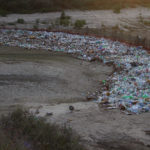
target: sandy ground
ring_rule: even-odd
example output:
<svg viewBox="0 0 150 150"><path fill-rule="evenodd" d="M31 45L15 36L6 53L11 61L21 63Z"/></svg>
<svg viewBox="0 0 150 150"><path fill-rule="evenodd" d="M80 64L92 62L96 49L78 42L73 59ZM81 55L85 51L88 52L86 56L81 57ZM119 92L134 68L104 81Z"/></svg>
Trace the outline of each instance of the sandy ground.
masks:
<svg viewBox="0 0 150 150"><path fill-rule="evenodd" d="M76 110L72 112L69 111L69 104L61 104L52 106L44 105L34 105L34 107L30 107L30 110L33 112L37 111L37 107L39 112L38 116L45 116L46 113L53 113L53 115L46 117L48 121L60 124L66 125L74 129L81 137L84 144L91 150L150 150L150 135L146 135L145 131L150 131L150 114L148 113L137 115L133 115L129 116L122 113L118 110L106 110L98 106L96 102L78 102L72 104ZM27 104L28 108L30 106Z"/></svg>
<svg viewBox="0 0 150 150"><path fill-rule="evenodd" d="M0 108L3 109L8 106L27 103L41 103L48 104L69 102L70 103L80 101L85 101L88 94L88 92L93 93L98 89L100 81L106 79L111 72L113 71L112 67L109 67L98 62L94 62L92 63L84 61L71 57L66 54L59 53L55 53L37 50L26 50L19 48L12 48L0 47L0 97L1 95L0 101L1 105Z"/></svg>
<svg viewBox="0 0 150 150"><path fill-rule="evenodd" d="M3 113L15 109L17 105L21 105L27 108L38 116L46 117L47 121L53 122L62 125L66 125L74 129L81 137L83 143L87 146L88 150L150 150L150 136L145 133L145 131L150 131L150 113L145 113L138 115L127 115L118 110L107 110L99 106L96 102L92 101L86 102L85 98L88 91L93 92L98 88L98 80L106 79L113 69L112 68L96 62L91 63L76 59L71 57L66 54L49 52L38 50L26 50L19 48L14 48L0 47L0 104L0 112ZM69 107L71 105L76 109L72 112L70 112Z"/></svg>
<svg viewBox="0 0 150 150"><path fill-rule="evenodd" d="M108 10L90 11L66 11L66 14L70 16L71 16L73 22L78 19L85 19L87 22L87 26L90 28L100 28L102 24L106 26L113 26L120 25L118 26L125 25L129 25L129 21L132 22L138 22L138 21L139 16L143 16L141 17L150 19L150 9L146 8L138 7L140 8L133 8L125 9L121 10L121 13L117 14L113 13L113 11L112 10ZM23 14L15 14L9 15L6 17L0 17L0 21L1 25L3 23L15 22L18 18L22 18L28 23L24 25L16 25L20 27L31 28L31 24L35 23L36 19L40 19L40 21L45 21L48 23L46 24L41 25L42 28L45 28L49 26L49 24L57 18L60 17L61 12L57 12L53 13L47 13ZM33 28L33 25L32 26Z"/></svg>

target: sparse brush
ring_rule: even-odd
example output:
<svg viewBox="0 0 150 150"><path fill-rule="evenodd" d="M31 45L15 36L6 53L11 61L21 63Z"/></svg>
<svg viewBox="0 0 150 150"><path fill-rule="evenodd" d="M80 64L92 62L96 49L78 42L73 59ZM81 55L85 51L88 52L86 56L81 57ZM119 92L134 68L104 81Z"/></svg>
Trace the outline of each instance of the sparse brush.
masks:
<svg viewBox="0 0 150 150"><path fill-rule="evenodd" d="M18 24L24 24L25 23L24 19L20 18L18 18L17 21Z"/></svg>
<svg viewBox="0 0 150 150"><path fill-rule="evenodd" d="M86 21L84 20L76 20L74 24L74 28L78 29L82 28L86 25Z"/></svg>
<svg viewBox="0 0 150 150"><path fill-rule="evenodd" d="M33 29L36 30L39 28L37 24L35 24L34 26L33 24Z"/></svg>
<svg viewBox="0 0 150 150"><path fill-rule="evenodd" d="M85 150L85 148L79 144L80 140L78 136L76 136L70 128L62 127L59 126L55 124L49 123L46 122L45 119L37 117L27 111L23 111L22 109L17 109L17 110L10 114L6 116L3 116L0 121L0 133L1 131L0 137L4 137L0 139L0 149L5 150L18 150L16 149L23 150L31 149L42 150Z"/></svg>

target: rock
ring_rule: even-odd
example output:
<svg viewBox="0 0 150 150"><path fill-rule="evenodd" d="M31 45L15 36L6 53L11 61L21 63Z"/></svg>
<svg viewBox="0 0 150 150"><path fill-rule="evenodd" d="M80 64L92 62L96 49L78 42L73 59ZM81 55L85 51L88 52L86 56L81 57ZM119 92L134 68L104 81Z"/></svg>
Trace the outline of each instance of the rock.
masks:
<svg viewBox="0 0 150 150"><path fill-rule="evenodd" d="M74 106L69 106L69 109L71 112L74 111Z"/></svg>
<svg viewBox="0 0 150 150"><path fill-rule="evenodd" d="M48 112L47 111L46 116L52 116L54 114L52 112Z"/></svg>

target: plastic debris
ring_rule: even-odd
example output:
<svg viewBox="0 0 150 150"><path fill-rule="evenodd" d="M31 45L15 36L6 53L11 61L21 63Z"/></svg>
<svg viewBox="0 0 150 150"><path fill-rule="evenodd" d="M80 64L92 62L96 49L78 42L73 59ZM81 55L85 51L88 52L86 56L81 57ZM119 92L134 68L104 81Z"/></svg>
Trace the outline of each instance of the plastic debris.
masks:
<svg viewBox="0 0 150 150"><path fill-rule="evenodd" d="M18 30L12 30L0 29L0 45L17 47L21 47L29 49L42 49L55 51L59 51L72 54L81 59L89 61L97 60L101 61L106 64L108 63L113 64L116 72L107 79L102 81L103 86L101 90L98 94L97 102L101 104L107 106L108 104L108 109L120 108L121 110L138 114L142 112L149 112L150 110L150 55L141 47L130 47L124 44L117 41L113 41L102 38L97 38L88 36L74 35L65 33L57 32L34 31Z"/></svg>

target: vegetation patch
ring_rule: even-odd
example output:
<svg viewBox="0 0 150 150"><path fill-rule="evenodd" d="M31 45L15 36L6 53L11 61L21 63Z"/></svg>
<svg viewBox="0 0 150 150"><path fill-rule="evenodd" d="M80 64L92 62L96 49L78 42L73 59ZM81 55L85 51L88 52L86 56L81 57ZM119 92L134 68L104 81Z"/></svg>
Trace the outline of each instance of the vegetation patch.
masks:
<svg viewBox="0 0 150 150"><path fill-rule="evenodd" d="M65 26L65 27L70 25L70 21L71 17L70 16L66 16L65 12L63 10L59 19L59 24L63 26Z"/></svg>
<svg viewBox="0 0 150 150"><path fill-rule="evenodd" d="M16 23L14 22L8 22L8 25L16 25Z"/></svg>
<svg viewBox="0 0 150 150"><path fill-rule="evenodd" d="M68 9L72 9L77 10L75 9L86 10L100 10L109 9L114 10L115 13L119 13L120 9L124 8L142 6L150 8L150 1L148 0L81 0L38 0L0 0L0 14L5 16L6 15L9 13L29 13L42 12L61 11Z"/></svg>
<svg viewBox="0 0 150 150"><path fill-rule="evenodd" d="M2 116L0 122L0 149L3 150L55 150L85 150L85 148L80 144L80 140L79 137L74 134L72 130L65 127L61 127L57 125L48 123L42 118L36 117L32 114L28 112L21 109L17 109L17 110L10 114L6 116Z"/></svg>
<svg viewBox="0 0 150 150"><path fill-rule="evenodd" d="M150 21L143 21L144 25L149 26L150 26Z"/></svg>
<svg viewBox="0 0 150 150"><path fill-rule="evenodd" d="M78 29L82 28L86 25L86 21L84 20L76 20L74 24L74 28Z"/></svg>
<svg viewBox="0 0 150 150"><path fill-rule="evenodd" d="M0 7L0 16L5 17L6 17L8 13L5 9L1 9Z"/></svg>
<svg viewBox="0 0 150 150"><path fill-rule="evenodd" d="M20 18L18 20L17 18L17 23L20 24L24 24L25 23L24 19Z"/></svg>
<svg viewBox="0 0 150 150"><path fill-rule="evenodd" d="M119 7L115 7L113 10L114 13L119 14L121 10L121 8Z"/></svg>

